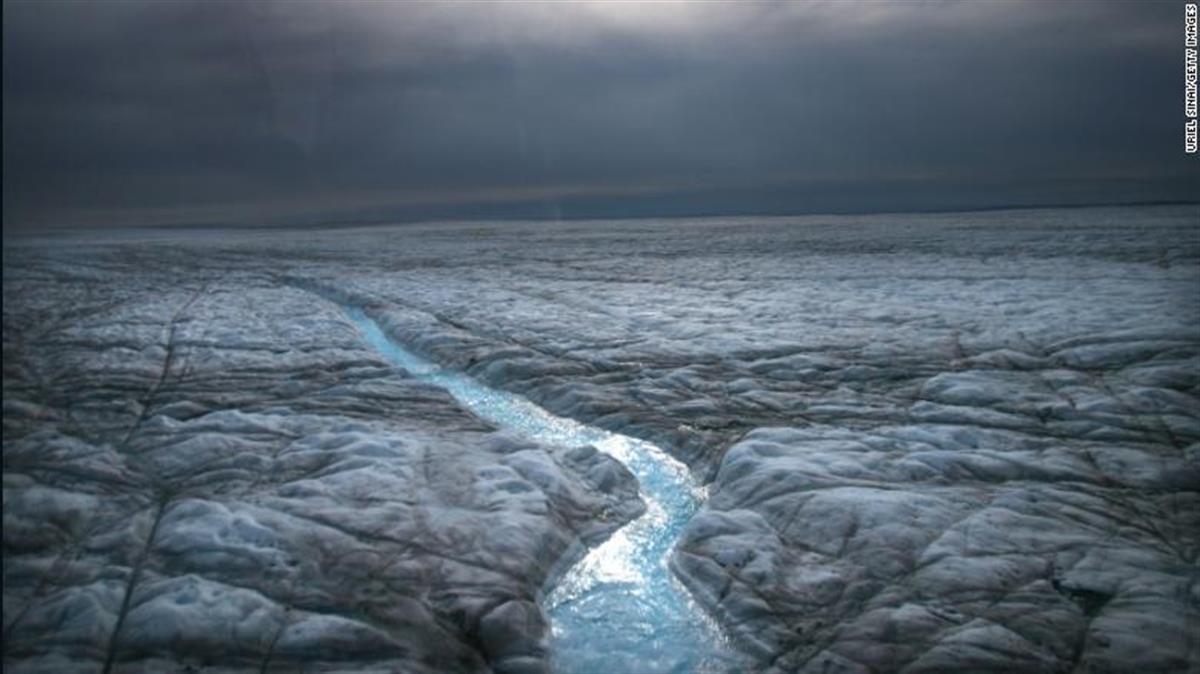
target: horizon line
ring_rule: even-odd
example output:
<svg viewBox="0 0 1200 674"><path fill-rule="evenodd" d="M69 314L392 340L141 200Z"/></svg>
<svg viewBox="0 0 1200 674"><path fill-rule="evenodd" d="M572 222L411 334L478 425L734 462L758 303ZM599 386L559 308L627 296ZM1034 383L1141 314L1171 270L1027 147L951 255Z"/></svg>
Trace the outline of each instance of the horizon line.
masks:
<svg viewBox="0 0 1200 674"><path fill-rule="evenodd" d="M23 237L33 235L77 231L101 232L107 230L175 230L190 229L255 231L260 230L307 229L348 229L362 227L383 227L391 225L425 225L500 222L527 222L534 223L567 222L700 219L730 217L769 217L776 218L799 217L976 213L1018 210L1063 210L1070 209L1200 205L1200 200L1135 200L1112 202L1069 202L1065 203L992 205L966 208L938 208L890 210L861 210L794 212L725 212L697 214L606 216L568 215L551 217L500 215L482 218L460 218L397 217L357 219L333 219L314 222L286 223L170 223L127 225L52 225L36 227L2 224L4 238L12 235Z"/></svg>

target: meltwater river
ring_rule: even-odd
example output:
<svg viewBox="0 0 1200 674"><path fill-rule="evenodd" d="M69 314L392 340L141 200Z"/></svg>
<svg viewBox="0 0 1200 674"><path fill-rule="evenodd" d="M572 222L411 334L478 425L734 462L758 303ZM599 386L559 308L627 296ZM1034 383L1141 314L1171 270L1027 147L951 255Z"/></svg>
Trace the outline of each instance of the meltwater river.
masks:
<svg viewBox="0 0 1200 674"><path fill-rule="evenodd" d="M387 359L419 379L441 387L481 418L537 441L562 446L592 445L622 462L637 476L647 512L615 533L567 571L543 602L551 620L552 667L561 674L599 674L714 673L744 670L748 663L733 650L718 628L667 568L667 557L682 528L700 504L703 492L692 480L686 467L651 443L556 416L519 395L493 389L460 372L444 369L393 341L360 309L347 307L347 312L366 340Z"/></svg>

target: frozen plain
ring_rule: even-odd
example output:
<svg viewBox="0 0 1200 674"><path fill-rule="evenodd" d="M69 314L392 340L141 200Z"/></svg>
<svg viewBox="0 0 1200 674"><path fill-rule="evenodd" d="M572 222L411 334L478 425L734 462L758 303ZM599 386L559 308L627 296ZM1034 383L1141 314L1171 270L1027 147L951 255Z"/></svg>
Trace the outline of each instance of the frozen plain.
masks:
<svg viewBox="0 0 1200 674"><path fill-rule="evenodd" d="M605 454L523 441L466 412L448 394L388 365L331 299L365 308L394 340L446 367L529 398L556 414L658 443L708 481L709 500L681 533L670 566L698 600L765 671L1198 671L1200 666L1200 220L1195 205L949 214L547 223L471 223L330 230L89 234L6 242L4 264L4 660L13 671L296 671L538 671L548 660L543 600L566 565L642 511L633 476Z"/></svg>

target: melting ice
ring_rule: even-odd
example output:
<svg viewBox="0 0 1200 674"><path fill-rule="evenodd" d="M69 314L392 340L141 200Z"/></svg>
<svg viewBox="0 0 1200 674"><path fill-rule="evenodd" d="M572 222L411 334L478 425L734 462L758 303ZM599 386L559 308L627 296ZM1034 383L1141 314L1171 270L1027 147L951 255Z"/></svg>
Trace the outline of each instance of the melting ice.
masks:
<svg viewBox="0 0 1200 674"><path fill-rule="evenodd" d="M700 504L704 491L693 482L686 467L651 443L553 415L520 395L488 388L466 374L442 368L395 343L360 309L350 308L349 315L367 341L385 357L415 377L445 389L473 413L497 425L542 443L570 446L592 445L624 463L636 476L647 507L645 514L622 528L573 566L544 600L552 625L553 669L564 674L663 673L713 673L740 670L747 664L730 646L713 621L700 608L667 567L667 558L683 527Z"/></svg>

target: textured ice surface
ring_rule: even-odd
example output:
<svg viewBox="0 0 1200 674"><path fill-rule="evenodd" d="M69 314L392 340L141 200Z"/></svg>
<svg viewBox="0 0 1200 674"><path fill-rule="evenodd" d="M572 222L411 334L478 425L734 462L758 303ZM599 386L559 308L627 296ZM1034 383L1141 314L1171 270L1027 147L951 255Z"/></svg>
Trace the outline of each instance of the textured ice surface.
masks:
<svg viewBox="0 0 1200 674"><path fill-rule="evenodd" d="M217 236L179 232L149 240L6 242L4 267L5 661L10 667L93 670L111 656L118 668L215 662L228 669L280 668L479 670L494 664L535 668L545 655L535 604L580 537L596 540L637 512L630 479L598 490L614 463L580 470L566 448L526 445L462 411L449 396L386 366L335 308L304 288L367 308L388 333L435 363L529 398L553 413L656 442L712 481L709 502L687 525L671 563L677 574L763 668L779 671L1185 671L1200 667L1197 533L1200 529L1200 214L1187 206L923 215L550 223L479 223ZM512 463L526 448L561 468L561 490L539 486L540 471ZM527 628L529 657L507 649L513 624Z"/></svg>
<svg viewBox="0 0 1200 674"><path fill-rule="evenodd" d="M642 512L633 476L611 457L519 439L470 414L439 388L411 379L370 348L338 307L303 291L226 268L188 267L187 256L139 260L140 250L56 249L21 251L5 260L4 613L5 671L175 671L181 667L235 671L539 671L545 668L547 623L537 604L544 583L587 542L595 542Z"/></svg>

